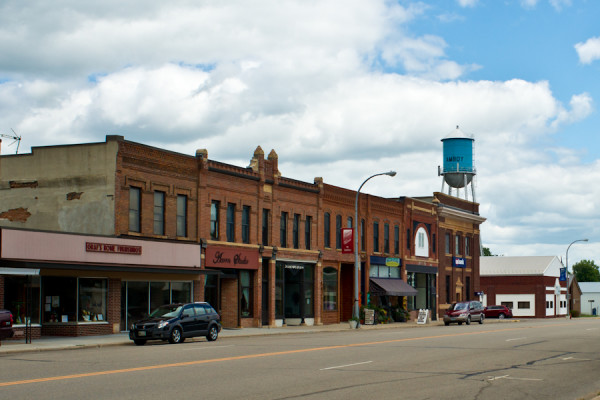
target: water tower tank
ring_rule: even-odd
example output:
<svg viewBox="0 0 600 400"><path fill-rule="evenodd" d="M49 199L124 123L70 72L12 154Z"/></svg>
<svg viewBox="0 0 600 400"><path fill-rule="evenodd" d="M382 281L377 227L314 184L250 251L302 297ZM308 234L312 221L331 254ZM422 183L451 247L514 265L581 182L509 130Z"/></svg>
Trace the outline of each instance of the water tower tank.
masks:
<svg viewBox="0 0 600 400"><path fill-rule="evenodd" d="M444 180L450 187L457 188L462 188L471 182L476 172L473 163L473 137L464 133L458 128L441 140L443 143L443 166L442 173Z"/></svg>

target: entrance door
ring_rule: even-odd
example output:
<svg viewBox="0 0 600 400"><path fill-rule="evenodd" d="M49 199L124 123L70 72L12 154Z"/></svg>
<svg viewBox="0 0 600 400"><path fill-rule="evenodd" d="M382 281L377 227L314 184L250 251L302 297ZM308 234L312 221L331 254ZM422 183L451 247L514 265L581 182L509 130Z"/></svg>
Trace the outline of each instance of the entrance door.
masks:
<svg viewBox="0 0 600 400"><path fill-rule="evenodd" d="M348 321L352 317L353 313L354 291L354 264L342 264L341 268L340 285L340 321Z"/></svg>
<svg viewBox="0 0 600 400"><path fill-rule="evenodd" d="M302 304L301 285L303 269L285 268L285 289L284 293L285 315L286 318L302 318Z"/></svg>

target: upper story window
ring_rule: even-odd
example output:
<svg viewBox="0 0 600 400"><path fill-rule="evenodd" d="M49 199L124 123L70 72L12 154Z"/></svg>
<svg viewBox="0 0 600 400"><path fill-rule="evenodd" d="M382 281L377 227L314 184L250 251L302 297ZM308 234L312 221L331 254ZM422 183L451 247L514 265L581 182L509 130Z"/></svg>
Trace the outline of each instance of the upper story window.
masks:
<svg viewBox="0 0 600 400"><path fill-rule="evenodd" d="M220 202L213 200L211 203L211 208L210 231L210 236L212 240L219 240L219 235L220 213Z"/></svg>
<svg viewBox="0 0 600 400"><path fill-rule="evenodd" d="M445 253L447 254L451 254L450 239L450 233L445 233Z"/></svg>
<svg viewBox="0 0 600 400"><path fill-rule="evenodd" d="M348 217L347 220L347 228L353 228L353 219L352 217Z"/></svg>
<svg viewBox="0 0 600 400"><path fill-rule="evenodd" d="M460 241L461 243L460 239L461 239L459 235L457 235L459 234L455 235L455 255L459 255L462 254L461 252Z"/></svg>
<svg viewBox="0 0 600 400"><path fill-rule="evenodd" d="M293 236L293 248L298 249L299 247L299 235L300 215L298 214L294 214L293 223L293 232L292 230Z"/></svg>
<svg viewBox="0 0 600 400"><path fill-rule="evenodd" d="M400 226L396 225L394 227L394 252L395 254L399 254L399 244L400 240L399 233L399 227Z"/></svg>
<svg viewBox="0 0 600 400"><path fill-rule="evenodd" d="M134 232L140 232L141 196L141 189L136 187L129 187L129 231Z"/></svg>
<svg viewBox="0 0 600 400"><path fill-rule="evenodd" d="M234 242L235 240L235 209L236 207L234 203L228 203L227 208L226 232L227 241L230 242Z"/></svg>
<svg viewBox="0 0 600 400"><path fill-rule="evenodd" d="M179 237L187 237L187 195L177 195L177 206L176 229L176 235Z"/></svg>
<svg viewBox="0 0 600 400"><path fill-rule="evenodd" d="M467 256L471 256L471 238L467 236L466 238L465 236L465 255Z"/></svg>
<svg viewBox="0 0 600 400"><path fill-rule="evenodd" d="M329 248L331 247L330 238L330 213L326 212L325 214L324 212L324 247Z"/></svg>
<svg viewBox="0 0 600 400"><path fill-rule="evenodd" d="M375 221L374 223L373 221L373 251L375 252L379 252L379 223Z"/></svg>
<svg viewBox="0 0 600 400"><path fill-rule="evenodd" d="M165 231L164 226L165 204L165 192L155 191L154 194L154 228L153 233L156 235L164 235Z"/></svg>
<svg viewBox="0 0 600 400"><path fill-rule="evenodd" d="M242 242L245 243L250 243L250 213L251 209L250 206L243 206L242 213Z"/></svg>
<svg viewBox="0 0 600 400"><path fill-rule="evenodd" d="M422 257L429 257L429 243L428 236L426 231L424 227L419 227L416 232L415 255Z"/></svg>
<svg viewBox="0 0 600 400"><path fill-rule="evenodd" d="M268 209L263 209L262 218L262 244L266 247L269 243L269 228L270 210Z"/></svg>
<svg viewBox="0 0 600 400"><path fill-rule="evenodd" d="M342 219L341 215L336 215L336 249L341 249L341 233L342 223Z"/></svg>
<svg viewBox="0 0 600 400"><path fill-rule="evenodd" d="M361 251L365 251L366 245L365 232L366 222L365 224L365 219L361 219L360 239L361 241Z"/></svg>
<svg viewBox="0 0 600 400"><path fill-rule="evenodd" d="M280 226L280 243L281 247L287 247L287 224L288 214L287 212L283 212L281 213Z"/></svg>
<svg viewBox="0 0 600 400"><path fill-rule="evenodd" d="M386 223L384 225L384 251L385 253L389 253L390 249L389 230L389 225L390 224Z"/></svg>
<svg viewBox="0 0 600 400"><path fill-rule="evenodd" d="M311 249L311 241L312 221L312 217L310 216L306 216L305 227L305 248L309 250Z"/></svg>

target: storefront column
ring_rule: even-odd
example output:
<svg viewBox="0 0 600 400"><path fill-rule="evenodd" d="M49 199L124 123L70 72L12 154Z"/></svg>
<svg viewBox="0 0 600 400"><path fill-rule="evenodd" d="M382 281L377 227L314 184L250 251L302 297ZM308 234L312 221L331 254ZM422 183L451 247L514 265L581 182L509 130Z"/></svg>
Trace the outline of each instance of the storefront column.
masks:
<svg viewBox="0 0 600 400"><path fill-rule="evenodd" d="M323 268L320 260L316 265L315 271L314 288L315 297L314 298L314 315L315 325L323 325L322 319L323 303Z"/></svg>
<svg viewBox="0 0 600 400"><path fill-rule="evenodd" d="M268 325L272 327L276 326L275 306L276 284L276 260L273 258L271 258L268 265L269 271L268 275L269 277L268 282L269 280L269 309L269 318Z"/></svg>

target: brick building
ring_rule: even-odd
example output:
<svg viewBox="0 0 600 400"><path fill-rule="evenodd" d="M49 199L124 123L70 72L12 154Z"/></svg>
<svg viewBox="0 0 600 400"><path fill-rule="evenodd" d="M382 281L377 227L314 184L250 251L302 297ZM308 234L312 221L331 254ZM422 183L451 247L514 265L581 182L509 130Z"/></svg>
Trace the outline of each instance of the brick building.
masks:
<svg viewBox="0 0 600 400"><path fill-rule="evenodd" d="M504 305L512 309L514 317L525 317L544 318L566 316L567 312L566 287L566 281L560 281L560 270L563 266L562 262L555 256L498 257L480 257L481 269L481 289L484 293L484 305Z"/></svg>
<svg viewBox="0 0 600 400"><path fill-rule="evenodd" d="M39 334L61 334L80 335L123 331L133 321L160 304L172 301L208 300L220 312L224 327L238 327L336 323L347 320L352 314L354 278L354 255L341 252L341 228L358 226L361 267L359 282L361 303L374 302L384 307L430 308L432 317L440 313L439 296L446 297L437 283L451 277L452 297L470 298L478 288L479 224L485 220L477 215L478 205L438 193L429 198L385 198L361 194L359 201L359 221L354 221L354 205L356 192L324 183L322 177L308 183L281 176L275 151L266 156L258 146L246 168L210 160L207 149L198 150L194 157L124 140L122 136L107 136L106 142L33 148L31 154L0 156L0 225L3 239L26 235L30 249L39 249L34 256L9 253L7 245L0 246L0 304L22 315L26 294L33 292L36 305L26 310ZM75 248L75 253L68 261L42 243L50 237L58 247ZM84 304L94 295L103 309L90 313ZM447 234L460 243L453 253L443 246ZM461 256L466 268L452 267L450 263ZM67 311L62 311L64 301L69 302Z"/></svg>

